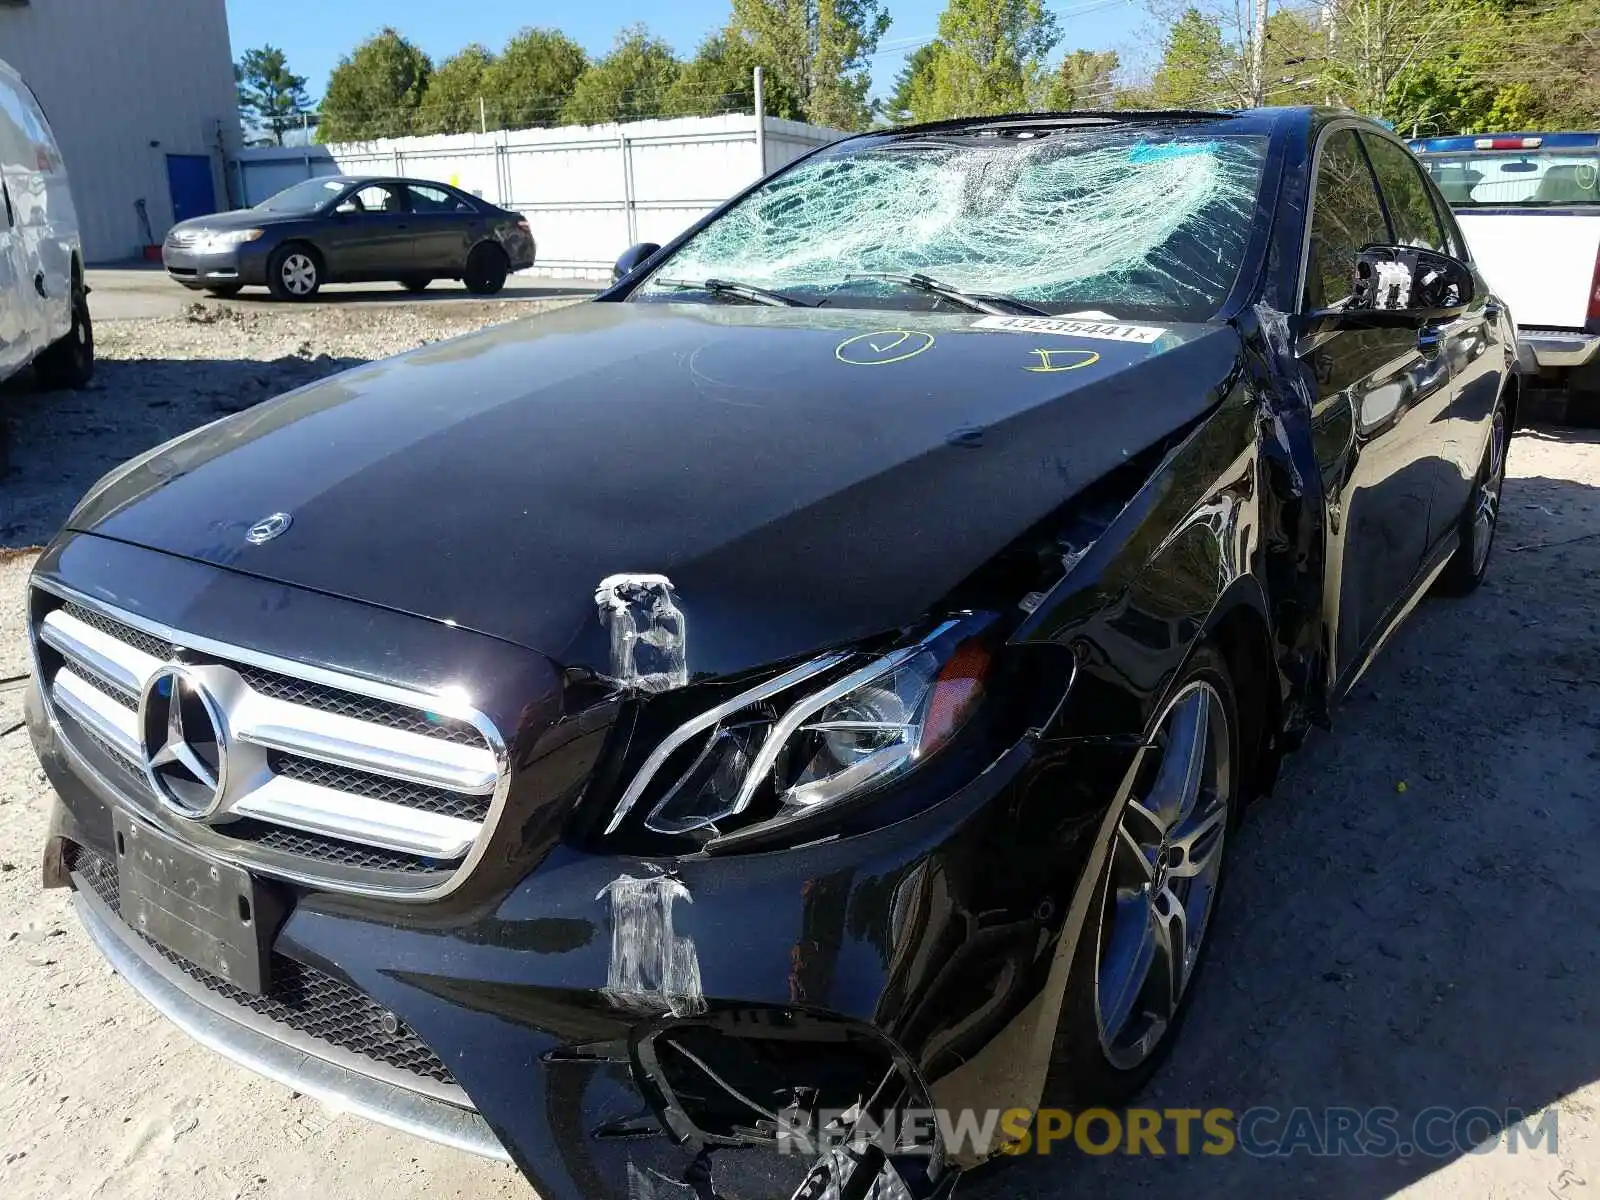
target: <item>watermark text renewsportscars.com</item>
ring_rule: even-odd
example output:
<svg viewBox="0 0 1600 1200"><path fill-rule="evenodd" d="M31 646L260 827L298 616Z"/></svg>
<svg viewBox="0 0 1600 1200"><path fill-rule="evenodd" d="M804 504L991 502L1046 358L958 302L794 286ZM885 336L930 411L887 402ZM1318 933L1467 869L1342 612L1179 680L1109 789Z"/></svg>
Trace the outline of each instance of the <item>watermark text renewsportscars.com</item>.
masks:
<svg viewBox="0 0 1600 1200"><path fill-rule="evenodd" d="M1388 1107L1211 1108L1042 1110L993 1110L903 1109L876 1120L855 1110L844 1112L790 1110L780 1115L778 1145L781 1152L813 1155L834 1146L875 1144L892 1153L942 1150L954 1155L1081 1153L1086 1155L1219 1156L1242 1153L1256 1157L1453 1157L1464 1154L1557 1152L1559 1116L1554 1108L1531 1116L1520 1110L1438 1106L1407 1115Z"/></svg>

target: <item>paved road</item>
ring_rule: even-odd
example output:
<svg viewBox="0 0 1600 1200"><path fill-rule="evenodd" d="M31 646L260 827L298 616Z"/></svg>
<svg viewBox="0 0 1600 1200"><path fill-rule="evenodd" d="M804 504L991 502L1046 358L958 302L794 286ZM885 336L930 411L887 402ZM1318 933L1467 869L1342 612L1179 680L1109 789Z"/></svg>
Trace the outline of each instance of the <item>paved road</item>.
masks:
<svg viewBox="0 0 1600 1200"><path fill-rule="evenodd" d="M192 291L174 283L160 268L133 266L88 270L91 310L96 321L166 316L197 300L215 301L205 293ZM429 305L470 302L481 298L471 296L458 281L438 281L422 295L413 295L392 283L333 285L324 288L312 307L373 305L378 304ZM538 301L590 295L598 286L590 281L551 278L537 273L513 274L496 299ZM284 306L263 289L250 288L228 303L248 308Z"/></svg>

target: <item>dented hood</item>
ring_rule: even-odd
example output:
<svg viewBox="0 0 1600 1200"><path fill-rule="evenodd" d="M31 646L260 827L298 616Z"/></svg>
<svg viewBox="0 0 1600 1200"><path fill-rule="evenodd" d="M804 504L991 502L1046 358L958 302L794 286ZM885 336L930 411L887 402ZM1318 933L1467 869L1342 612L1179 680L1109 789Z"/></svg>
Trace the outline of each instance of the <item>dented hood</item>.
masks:
<svg viewBox="0 0 1600 1200"><path fill-rule="evenodd" d="M687 672L725 674L910 623L1032 524L1120 462L1208 410L1237 358L1237 336L1226 326L1155 328L860 310L823 311L728 305L586 303L355 369L206 427L101 483L70 520L71 527L259 576L457 624L539 650L564 664L608 669L611 642L596 607L597 584L629 573L667 577L688 639ZM273 540L252 545L246 531L276 512L293 519Z"/></svg>

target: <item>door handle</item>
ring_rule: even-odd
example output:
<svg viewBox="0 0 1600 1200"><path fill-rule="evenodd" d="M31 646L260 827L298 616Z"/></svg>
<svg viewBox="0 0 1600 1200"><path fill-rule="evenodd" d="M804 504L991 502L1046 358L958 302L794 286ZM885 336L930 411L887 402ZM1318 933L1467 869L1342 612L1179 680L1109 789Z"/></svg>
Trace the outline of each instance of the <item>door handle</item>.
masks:
<svg viewBox="0 0 1600 1200"><path fill-rule="evenodd" d="M1482 311L1485 319L1490 322L1497 322L1501 316L1502 308L1498 302L1492 301L1486 303Z"/></svg>

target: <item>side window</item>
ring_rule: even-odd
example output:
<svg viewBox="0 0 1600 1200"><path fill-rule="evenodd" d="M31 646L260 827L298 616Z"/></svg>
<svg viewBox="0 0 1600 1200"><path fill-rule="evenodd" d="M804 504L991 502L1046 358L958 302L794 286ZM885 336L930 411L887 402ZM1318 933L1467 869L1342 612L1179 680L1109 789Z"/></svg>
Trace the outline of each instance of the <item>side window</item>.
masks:
<svg viewBox="0 0 1600 1200"><path fill-rule="evenodd" d="M347 198L347 202L354 203L358 209L374 214L397 214L406 212L403 198L398 188L383 184L373 184L359 189Z"/></svg>
<svg viewBox="0 0 1600 1200"><path fill-rule="evenodd" d="M1395 232L1396 241L1406 245L1449 254L1449 249L1419 166L1408 152L1384 138L1368 135L1362 139L1369 153Z"/></svg>
<svg viewBox="0 0 1600 1200"><path fill-rule="evenodd" d="M0 119L15 127L26 140L47 154L52 155L57 153L55 142L41 109L25 83L14 84L4 79L0 79Z"/></svg>
<svg viewBox="0 0 1600 1200"><path fill-rule="evenodd" d="M412 209L416 213L461 213L471 211L470 206L459 198L443 189L421 185L408 185Z"/></svg>
<svg viewBox="0 0 1600 1200"><path fill-rule="evenodd" d="M1367 161L1353 129L1341 129L1325 137L1318 162L1303 301L1304 311L1332 307L1352 295L1357 252L1366 245L1389 243L1390 234Z"/></svg>

